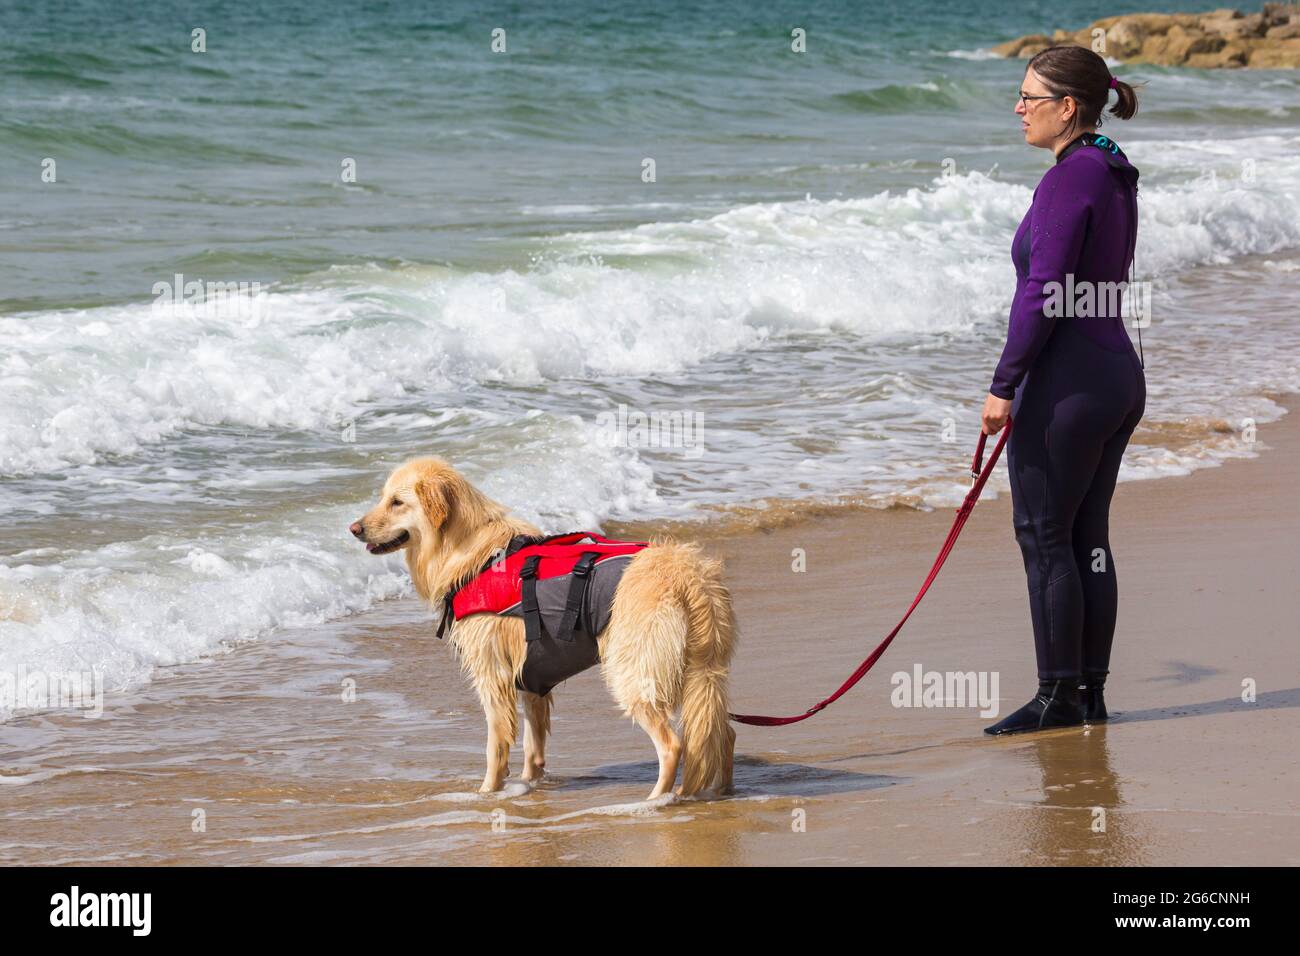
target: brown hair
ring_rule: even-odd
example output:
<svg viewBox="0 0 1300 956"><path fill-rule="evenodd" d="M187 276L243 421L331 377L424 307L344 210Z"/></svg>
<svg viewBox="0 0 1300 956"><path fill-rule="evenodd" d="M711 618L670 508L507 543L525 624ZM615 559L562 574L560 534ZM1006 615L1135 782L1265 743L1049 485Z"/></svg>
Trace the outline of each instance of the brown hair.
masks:
<svg viewBox="0 0 1300 956"><path fill-rule="evenodd" d="M1109 92L1112 75L1104 59L1092 50L1081 46L1067 44L1048 47L1032 57L1025 68L1033 68L1055 96L1072 96L1078 105L1075 115L1075 125L1100 127ZM1119 100L1109 111L1124 121L1131 118L1137 113L1138 105L1136 91L1132 85L1118 79L1115 88Z"/></svg>

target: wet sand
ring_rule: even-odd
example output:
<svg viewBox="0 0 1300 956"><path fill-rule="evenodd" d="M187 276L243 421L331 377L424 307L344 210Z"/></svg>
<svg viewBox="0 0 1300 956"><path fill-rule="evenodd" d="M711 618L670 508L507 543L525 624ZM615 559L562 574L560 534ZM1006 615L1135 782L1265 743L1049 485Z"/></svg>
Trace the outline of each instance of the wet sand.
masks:
<svg viewBox="0 0 1300 956"><path fill-rule="evenodd" d="M1292 414L1259 432L1261 455L1183 477L1121 484L1113 508L1112 541L1120 573L1121 608L1108 692L1111 724L996 740L980 733L989 720L974 707L894 707L890 675L914 670L997 672L1002 715L1029 699L1035 679L1023 574L1006 498L981 502L935 587L885 657L854 691L819 716L791 728L739 728L735 796L727 800L641 803L654 781L653 749L640 730L617 714L594 670L560 687L545 783L530 792L513 777L506 792L479 797L484 735L478 707L417 601L399 601L339 624L285 633L202 663L173 669L136 693L109 696L98 721L63 711L0 725L0 863L342 863L670 865L729 864L1300 864L1300 785L1295 742L1300 725L1300 668L1297 664L1300 416ZM708 541L726 559L742 632L733 678L734 710L796 714L831 691L896 621L928 569L953 513L896 511L834 513L767 531ZM807 572L791 571L795 548L806 551ZM1257 702L1241 701L1245 680L1257 682Z"/></svg>

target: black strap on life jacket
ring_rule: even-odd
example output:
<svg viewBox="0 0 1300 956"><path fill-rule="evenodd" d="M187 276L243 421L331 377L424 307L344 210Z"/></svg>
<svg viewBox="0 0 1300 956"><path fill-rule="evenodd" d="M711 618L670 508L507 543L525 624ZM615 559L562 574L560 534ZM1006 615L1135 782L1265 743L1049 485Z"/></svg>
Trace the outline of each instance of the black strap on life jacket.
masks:
<svg viewBox="0 0 1300 956"><path fill-rule="evenodd" d="M588 581L599 552L583 552L572 569L564 611L553 638L571 643L575 638L575 629L585 600ZM531 556L525 561L520 573L522 585L521 606L525 624L526 641L531 643L541 639L544 629L537 594L537 567L541 556Z"/></svg>
<svg viewBox="0 0 1300 956"><path fill-rule="evenodd" d="M440 618L436 634L437 639L442 639L454 616L453 601L455 590L453 590L444 595L442 614Z"/></svg>
<svg viewBox="0 0 1300 956"><path fill-rule="evenodd" d="M526 630L526 641L532 643L541 639L542 629L540 610L537 598L537 566L541 558L536 554L526 560L520 572L522 587L521 604Z"/></svg>
<svg viewBox="0 0 1300 956"><path fill-rule="evenodd" d="M571 577L567 594L565 609L555 636L558 640L571 641L575 639L574 632L586 595L588 581L596 559L600 556L599 552L583 552L571 570Z"/></svg>

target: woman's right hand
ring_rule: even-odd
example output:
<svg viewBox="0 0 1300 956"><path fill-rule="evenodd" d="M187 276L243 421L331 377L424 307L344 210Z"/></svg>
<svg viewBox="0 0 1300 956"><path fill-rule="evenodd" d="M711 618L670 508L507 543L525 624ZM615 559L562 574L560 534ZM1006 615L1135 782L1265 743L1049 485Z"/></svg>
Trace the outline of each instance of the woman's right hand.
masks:
<svg viewBox="0 0 1300 956"><path fill-rule="evenodd" d="M982 430L984 434L989 436L996 435L1005 425L1010 416L1013 401L1000 398L990 393L987 397L982 412Z"/></svg>

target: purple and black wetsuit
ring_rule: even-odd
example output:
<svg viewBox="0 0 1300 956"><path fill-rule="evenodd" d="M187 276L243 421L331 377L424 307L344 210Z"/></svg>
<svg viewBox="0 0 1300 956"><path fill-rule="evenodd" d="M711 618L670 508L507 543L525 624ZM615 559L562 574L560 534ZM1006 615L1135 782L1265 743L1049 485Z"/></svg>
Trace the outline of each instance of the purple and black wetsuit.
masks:
<svg viewBox="0 0 1300 956"><path fill-rule="evenodd" d="M1024 558L1040 680L1107 674L1117 609L1117 584L1108 533L1109 508L1124 450L1146 406L1144 370L1127 332L1115 290L1126 280L1136 242L1138 173L1118 146L1103 135L1085 133L1067 146L1041 180L1011 246L1018 277L1007 339L989 392L1012 401L1013 431L1007 447L1015 533Z"/></svg>

